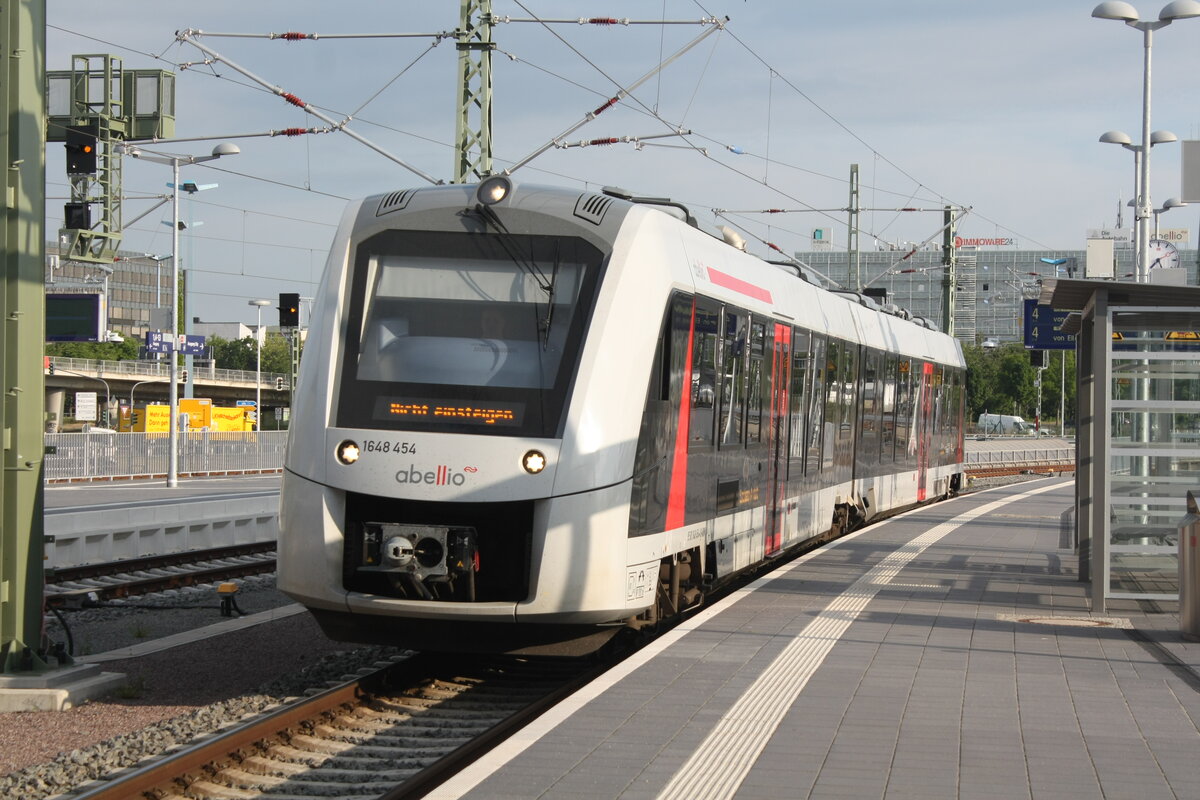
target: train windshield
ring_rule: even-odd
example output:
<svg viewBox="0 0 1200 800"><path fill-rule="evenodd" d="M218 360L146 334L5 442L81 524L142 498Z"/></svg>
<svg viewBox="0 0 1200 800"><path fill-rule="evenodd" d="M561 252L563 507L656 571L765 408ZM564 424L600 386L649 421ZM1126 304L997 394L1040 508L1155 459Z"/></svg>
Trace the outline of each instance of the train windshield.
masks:
<svg viewBox="0 0 1200 800"><path fill-rule="evenodd" d="M370 239L359 248L352 279L347 344L343 359L338 422L343 426L449 430L518 435L555 435L589 313L602 257L596 247L569 237L390 231Z"/></svg>

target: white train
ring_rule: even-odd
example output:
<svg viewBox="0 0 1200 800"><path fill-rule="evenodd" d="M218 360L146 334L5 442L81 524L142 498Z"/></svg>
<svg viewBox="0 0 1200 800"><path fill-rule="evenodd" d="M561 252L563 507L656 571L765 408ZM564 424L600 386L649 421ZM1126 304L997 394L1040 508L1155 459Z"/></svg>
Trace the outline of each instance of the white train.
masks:
<svg viewBox="0 0 1200 800"><path fill-rule="evenodd" d="M836 535L876 515L946 496L957 489L962 475L964 363L957 341L896 309L815 287L793 269L763 261L700 229L679 204L621 194L524 185L498 175L480 183L400 191L351 203L338 231L311 319L293 411L283 483L278 561L278 586L311 610L327 634L337 639L451 650L589 649L617 629L650 625L700 602L708 588L812 539Z"/></svg>

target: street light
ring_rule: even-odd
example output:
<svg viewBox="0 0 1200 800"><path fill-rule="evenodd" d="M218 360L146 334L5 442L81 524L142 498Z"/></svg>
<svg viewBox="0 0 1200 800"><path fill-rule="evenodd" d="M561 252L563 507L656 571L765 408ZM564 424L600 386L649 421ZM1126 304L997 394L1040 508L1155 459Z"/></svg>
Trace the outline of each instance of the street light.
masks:
<svg viewBox="0 0 1200 800"><path fill-rule="evenodd" d="M1151 212L1149 196L1150 148L1153 143L1150 131L1151 61L1153 32L1170 24L1175 20L1200 16L1200 2L1196 0L1174 0L1161 10L1157 21L1142 21L1132 4L1118 0L1106 0L1095 7L1091 15L1096 18L1117 20L1143 32L1144 46L1144 61L1141 145L1137 146L1140 153L1140 162L1137 166L1136 223L1137 281L1142 282L1148 281L1148 253L1149 237L1148 222ZM1126 146L1129 142L1118 142Z"/></svg>
<svg viewBox="0 0 1200 800"><path fill-rule="evenodd" d="M210 156L173 155L149 153L134 145L125 145L124 152L128 155L143 160L168 165L172 168L172 273L171 336L171 357L169 363L169 454L167 486L173 488L178 486L178 363L179 305L179 169L181 164L194 164L214 160L226 155L240 154L240 147L231 143L221 143L214 147Z"/></svg>
<svg viewBox="0 0 1200 800"><path fill-rule="evenodd" d="M1135 169L1134 180L1134 197L1126 204L1133 208L1135 213L1134 234L1134 242L1135 248L1139 246L1139 232L1142 228L1144 221L1138 213L1137 209L1138 205L1137 197L1140 190L1143 172L1142 147L1138 145L1134 145L1129 135L1121 131L1111 130L1101 135L1099 142L1118 144L1124 148L1133 152ZM1158 144L1176 142L1179 138L1170 131L1159 130L1150 133L1150 143L1151 147ZM1138 275L1138 267L1135 263L1134 274L1135 280L1143 280ZM1137 255L1137 261L1141 260L1140 250Z"/></svg>
<svg viewBox="0 0 1200 800"><path fill-rule="evenodd" d="M262 341L262 329L261 316L262 308L271 305L271 301L264 299L255 299L249 301L248 305L256 307L257 313L257 321L255 335L257 347L256 360L256 390L255 413L255 431L261 431L261 363Z"/></svg>
<svg viewBox="0 0 1200 800"><path fill-rule="evenodd" d="M1165 201L1162 207L1151 210L1154 216L1154 227L1153 236L1155 239L1159 238L1159 221L1158 219L1161 214L1174 208L1183 207L1188 205L1188 203L1182 202L1178 197L1172 197Z"/></svg>

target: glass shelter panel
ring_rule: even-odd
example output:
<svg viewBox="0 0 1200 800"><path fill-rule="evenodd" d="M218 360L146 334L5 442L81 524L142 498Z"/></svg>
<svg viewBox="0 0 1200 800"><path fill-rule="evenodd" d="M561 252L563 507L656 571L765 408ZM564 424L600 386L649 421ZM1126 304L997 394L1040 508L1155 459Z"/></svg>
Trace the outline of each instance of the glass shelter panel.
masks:
<svg viewBox="0 0 1200 800"><path fill-rule="evenodd" d="M1109 344L1108 422L1110 429L1107 478L1109 503L1108 528L1104 559L1106 597L1130 599L1168 599L1177 596L1179 585L1177 540L1179 520L1185 515L1186 492L1200 484L1200 349L1195 342L1172 341L1168 332L1140 329L1129 320L1146 318L1144 308L1137 318L1113 312L1114 338Z"/></svg>

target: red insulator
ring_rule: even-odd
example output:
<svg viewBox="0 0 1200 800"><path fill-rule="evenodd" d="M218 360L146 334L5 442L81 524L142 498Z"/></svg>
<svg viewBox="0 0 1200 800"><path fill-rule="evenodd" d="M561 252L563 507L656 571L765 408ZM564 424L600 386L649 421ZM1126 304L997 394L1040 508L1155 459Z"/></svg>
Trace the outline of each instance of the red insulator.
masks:
<svg viewBox="0 0 1200 800"><path fill-rule="evenodd" d="M774 209L766 209L764 213L774 214L775 213L784 213L784 209L776 209L772 208Z"/></svg>
<svg viewBox="0 0 1200 800"><path fill-rule="evenodd" d="M297 32L285 32L278 37L290 41L297 41L309 38L309 34Z"/></svg>
<svg viewBox="0 0 1200 800"><path fill-rule="evenodd" d="M613 106L619 102L619 98L615 97L612 97L604 104L593 111L593 115L598 115L609 108Z"/></svg>
<svg viewBox="0 0 1200 800"><path fill-rule="evenodd" d="M290 93L283 93L281 97L295 106L302 107L306 106L305 102L295 95Z"/></svg>
<svg viewBox="0 0 1200 800"><path fill-rule="evenodd" d="M601 25L613 25L618 24L619 20L615 18L590 18L587 20L588 24Z"/></svg>
<svg viewBox="0 0 1200 800"><path fill-rule="evenodd" d="M770 242L765 242L766 245L772 249L782 253L782 249L778 246Z"/></svg>
<svg viewBox="0 0 1200 800"><path fill-rule="evenodd" d="M607 138L602 138L590 140L588 145L606 145L618 143L619 139L615 137L611 137Z"/></svg>
<svg viewBox="0 0 1200 800"><path fill-rule="evenodd" d="M281 135L288 136L297 136L307 134L308 130L304 128L287 128L280 131Z"/></svg>

